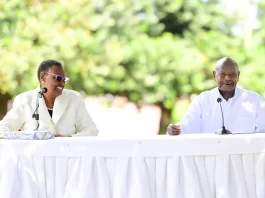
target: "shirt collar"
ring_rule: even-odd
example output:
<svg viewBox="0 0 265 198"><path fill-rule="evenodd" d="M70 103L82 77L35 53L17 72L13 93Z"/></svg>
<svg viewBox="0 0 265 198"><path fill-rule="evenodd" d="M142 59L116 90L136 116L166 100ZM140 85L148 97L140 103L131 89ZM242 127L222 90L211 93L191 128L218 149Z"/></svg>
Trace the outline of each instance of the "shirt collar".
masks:
<svg viewBox="0 0 265 198"><path fill-rule="evenodd" d="M227 102L229 101L233 101L237 99L239 94L238 92L238 88L236 86L235 91L235 93L233 97L228 99L228 101L226 101L220 93L218 86L216 89L217 93L217 98L219 98L219 97L223 100Z"/></svg>

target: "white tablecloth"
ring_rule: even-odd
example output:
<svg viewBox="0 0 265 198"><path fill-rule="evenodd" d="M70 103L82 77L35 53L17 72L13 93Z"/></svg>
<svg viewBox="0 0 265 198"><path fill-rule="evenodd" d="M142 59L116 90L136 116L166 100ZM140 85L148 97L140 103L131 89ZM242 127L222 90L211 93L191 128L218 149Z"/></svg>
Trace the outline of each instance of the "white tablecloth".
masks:
<svg viewBox="0 0 265 198"><path fill-rule="evenodd" d="M144 138L122 139L105 139L101 137L73 138L57 138L53 140L0 140L0 198L222 198L265 198L265 134L215 136L214 134L197 135L165 136L159 136Z"/></svg>

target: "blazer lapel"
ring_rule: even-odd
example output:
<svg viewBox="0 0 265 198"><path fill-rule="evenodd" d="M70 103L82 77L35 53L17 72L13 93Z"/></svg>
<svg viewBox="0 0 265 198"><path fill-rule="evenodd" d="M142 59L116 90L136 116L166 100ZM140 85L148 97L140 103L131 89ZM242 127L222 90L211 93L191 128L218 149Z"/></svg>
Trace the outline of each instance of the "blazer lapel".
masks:
<svg viewBox="0 0 265 198"><path fill-rule="evenodd" d="M55 125L56 125L58 121L61 117L65 111L67 107L68 103L68 101L67 97L63 96L65 95L63 93L62 95L57 97L55 100L55 101L53 109L53 114L52 119Z"/></svg>

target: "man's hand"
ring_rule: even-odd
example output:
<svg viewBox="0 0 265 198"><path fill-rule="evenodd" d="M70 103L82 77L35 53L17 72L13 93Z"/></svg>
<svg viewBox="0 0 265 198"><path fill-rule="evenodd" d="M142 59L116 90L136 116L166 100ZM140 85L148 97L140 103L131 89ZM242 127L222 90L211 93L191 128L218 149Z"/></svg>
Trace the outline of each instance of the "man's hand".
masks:
<svg viewBox="0 0 265 198"><path fill-rule="evenodd" d="M177 135L181 134L181 130L179 125L171 124L169 124L167 128L167 133L170 135Z"/></svg>

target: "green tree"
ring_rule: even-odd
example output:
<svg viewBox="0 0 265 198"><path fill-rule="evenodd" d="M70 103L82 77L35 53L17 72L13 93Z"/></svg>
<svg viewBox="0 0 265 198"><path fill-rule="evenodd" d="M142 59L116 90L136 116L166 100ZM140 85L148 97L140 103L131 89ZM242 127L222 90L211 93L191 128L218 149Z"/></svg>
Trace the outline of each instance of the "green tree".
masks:
<svg viewBox="0 0 265 198"><path fill-rule="evenodd" d="M253 76L260 75L257 71L256 63L262 64L258 60L265 48L263 46L249 54L244 47L244 39L233 32L233 28L240 23L241 17L237 14L226 14L224 4L217 0L180 0L176 1L166 0L101 0L97 1L83 0L64 1L60 0L48 1L34 1L0 0L0 59L2 64L0 68L0 92L3 94L7 93L13 96L24 91L35 88L37 84L36 71L36 65L44 59L56 59L62 61L71 80L67 86L76 90L82 90L89 94L104 94L108 93L126 96L133 102L143 101L159 105L163 111L161 122L161 133L166 132L166 126L171 122L172 112L176 98L190 95L215 86L212 76L212 71L215 61L222 56L236 57L244 66L243 70L248 71L251 65ZM251 84L243 81L249 87L252 83L261 92L263 87L258 87L255 78L251 78ZM264 34L260 32L259 39L262 40Z"/></svg>

